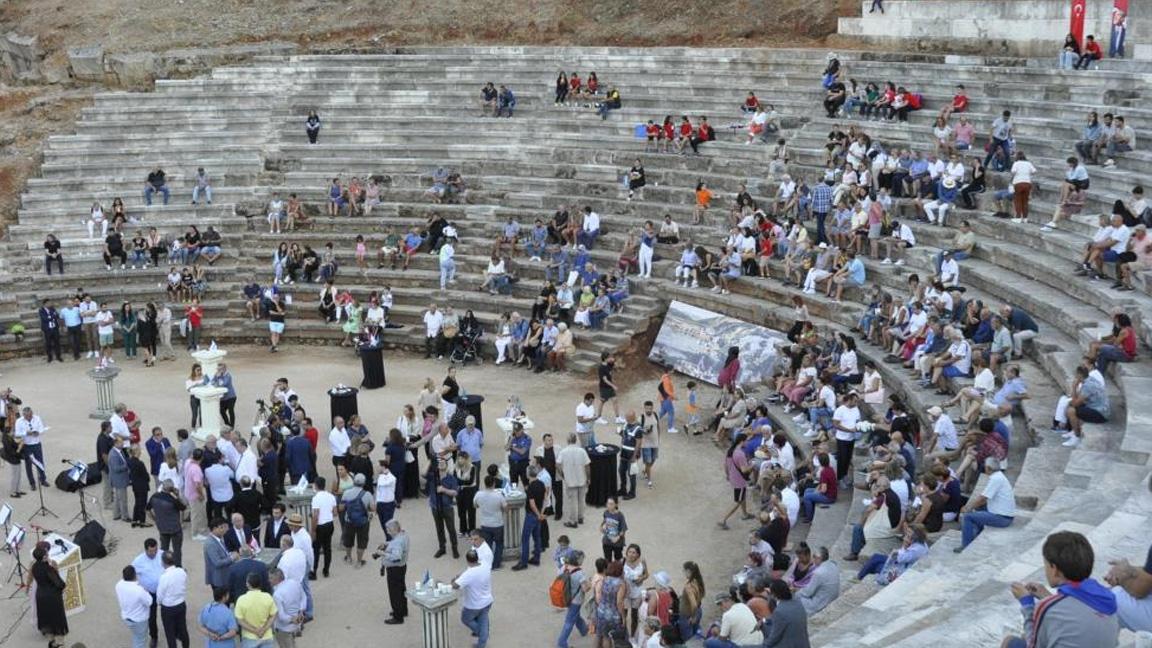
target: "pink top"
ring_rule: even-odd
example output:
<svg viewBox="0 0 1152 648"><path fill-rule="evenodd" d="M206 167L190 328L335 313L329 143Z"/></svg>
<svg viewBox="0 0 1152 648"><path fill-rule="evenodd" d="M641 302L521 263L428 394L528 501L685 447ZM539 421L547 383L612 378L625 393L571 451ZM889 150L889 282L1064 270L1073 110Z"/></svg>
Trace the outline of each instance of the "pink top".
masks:
<svg viewBox="0 0 1152 648"><path fill-rule="evenodd" d="M196 502L200 501L198 491L204 479L203 472L200 466L191 460L185 461L184 472L184 483L183 487L185 499L189 502Z"/></svg>
<svg viewBox="0 0 1152 648"><path fill-rule="evenodd" d="M747 480L742 471L747 468L747 459L745 454L741 448L737 447L733 452L731 456L726 456L725 461L725 467L728 480L733 489L737 489L746 488L748 484Z"/></svg>
<svg viewBox="0 0 1152 648"><path fill-rule="evenodd" d="M740 371L741 366L739 358L735 358L732 362L723 367L718 376L718 383L719 387L724 388L730 385L734 387Z"/></svg>

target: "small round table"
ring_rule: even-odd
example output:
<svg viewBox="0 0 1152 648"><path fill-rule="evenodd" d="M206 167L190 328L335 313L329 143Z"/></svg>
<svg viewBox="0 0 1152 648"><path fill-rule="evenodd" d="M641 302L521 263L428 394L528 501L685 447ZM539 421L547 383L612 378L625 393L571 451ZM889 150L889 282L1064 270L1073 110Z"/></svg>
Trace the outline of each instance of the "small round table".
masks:
<svg viewBox="0 0 1152 648"><path fill-rule="evenodd" d="M598 507L604 506L608 498L615 497L617 490L617 460L620 450L618 446L609 444L600 444L586 449L590 460L590 478L585 500L586 505Z"/></svg>

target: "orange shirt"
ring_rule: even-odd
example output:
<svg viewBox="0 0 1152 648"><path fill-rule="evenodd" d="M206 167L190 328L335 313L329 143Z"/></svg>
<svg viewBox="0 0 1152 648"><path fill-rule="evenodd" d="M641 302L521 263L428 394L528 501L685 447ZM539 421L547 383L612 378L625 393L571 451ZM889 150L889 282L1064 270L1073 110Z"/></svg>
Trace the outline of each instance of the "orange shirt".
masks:
<svg viewBox="0 0 1152 648"><path fill-rule="evenodd" d="M696 200L698 205L703 208L707 208L708 207L713 196L712 192L706 188L696 191Z"/></svg>

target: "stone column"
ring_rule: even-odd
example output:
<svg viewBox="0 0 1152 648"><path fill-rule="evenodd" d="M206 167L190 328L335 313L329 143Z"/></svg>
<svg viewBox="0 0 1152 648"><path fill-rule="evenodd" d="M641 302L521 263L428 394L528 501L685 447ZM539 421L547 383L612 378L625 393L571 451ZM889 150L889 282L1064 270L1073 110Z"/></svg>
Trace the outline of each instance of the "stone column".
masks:
<svg viewBox="0 0 1152 648"><path fill-rule="evenodd" d="M523 526L524 512L526 508L526 494L519 489L506 494L507 507L504 512L504 559L510 559L519 560L520 556L521 537Z"/></svg>
<svg viewBox="0 0 1152 648"><path fill-rule="evenodd" d="M448 628L448 610L459 599L456 590L443 586L427 586L408 589L405 594L409 601L421 610L423 648L450 648L450 640Z"/></svg>
<svg viewBox="0 0 1152 648"><path fill-rule="evenodd" d="M192 432L192 437L197 441L203 444L209 435L219 438L221 431L220 400L228 391L224 388L205 384L191 389L191 393L200 401L201 419L201 427ZM202 366L202 375L210 380L216 373L218 365L227 355L226 350L210 349L193 352L192 357Z"/></svg>
<svg viewBox="0 0 1152 648"><path fill-rule="evenodd" d="M121 371L118 367L110 366L105 368L96 368L90 369L85 373L96 383L97 393L97 405L89 414L89 419L106 420L112 416L116 402L114 394L114 380Z"/></svg>

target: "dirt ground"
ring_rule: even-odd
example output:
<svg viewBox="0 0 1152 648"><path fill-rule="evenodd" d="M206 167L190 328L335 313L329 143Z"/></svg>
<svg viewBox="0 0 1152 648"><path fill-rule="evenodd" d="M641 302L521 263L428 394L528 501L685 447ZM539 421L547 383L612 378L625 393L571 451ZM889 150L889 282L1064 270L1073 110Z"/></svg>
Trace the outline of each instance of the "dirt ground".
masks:
<svg viewBox="0 0 1152 648"><path fill-rule="evenodd" d="M721 453L704 437L664 434L651 491L640 484L638 498L623 507L630 529L627 540L641 544L651 573L666 569L678 589L682 584L681 562L692 559L701 564L709 592L721 590L745 553L745 522L721 532L714 524L731 498L721 473ZM45 435L46 464L55 475L63 458L92 459L98 424L86 415L95 402L95 387L84 374L88 361L46 365L41 360L5 365L0 383L10 387L52 427ZM298 644L306 648L338 636L343 645L370 645L385 639L397 646L419 646L419 617L402 626L386 626L387 594L375 564L358 570L336 558L330 578L313 582L318 617ZM260 349L236 349L227 357L239 394L237 422L251 422L257 398L267 398L270 386L279 376L287 376L316 421L329 417L326 390L339 383L358 384L360 364L347 349L300 347L273 356ZM536 424L534 439L546 432L564 436L573 429L576 400L593 384L570 376L541 375L487 364L459 370L459 380L468 393L484 394L485 464L502 461L502 435L494 424L510 395L518 395ZM155 529L132 529L96 506L90 507L108 530L113 550L106 559L85 561L84 577L89 607L71 618L67 645L80 640L90 646L120 647L128 644L113 592L121 568L142 550L143 541ZM554 572L545 566L516 573L505 568L495 574L491 647L536 648L553 645L563 617L548 605L547 592ZM183 386L191 361L162 362L152 369L124 360L115 395L140 414L146 428L160 424L170 435L188 419L187 396ZM410 357L387 357L388 387L359 395L359 410L374 439L379 439L395 421L404 403L413 403L425 376L441 381L446 364ZM433 559L436 538L426 501L407 501L397 516L411 534L410 581L427 569L439 580L448 581L462 569L463 560ZM28 600L7 584L0 586L0 645L21 647L39 645L41 639L30 621ZM186 539L184 553L189 576L190 619L209 600L209 591L203 584L204 565L199 543ZM31 522L61 532L75 531L80 525L65 523L80 509L76 495L48 488L44 501L60 518L38 517ZM567 531L575 545L593 558L601 553L595 524L600 512L594 509L585 516L589 523L574 531L552 523L553 538ZM622 412L656 396L655 380L623 385ZM39 503L33 494L12 501L15 521L25 524ZM453 646L471 645L455 609L449 618ZM12 570L12 557L0 553L0 577ZM329 466L327 445L321 440L319 466ZM371 547L383 538L378 526L373 522ZM573 641L574 646L590 645L587 641Z"/></svg>

